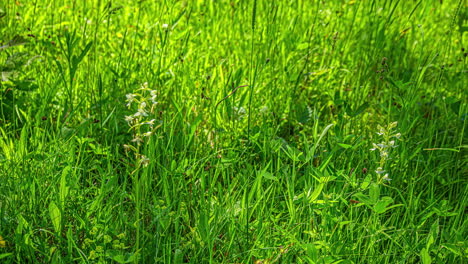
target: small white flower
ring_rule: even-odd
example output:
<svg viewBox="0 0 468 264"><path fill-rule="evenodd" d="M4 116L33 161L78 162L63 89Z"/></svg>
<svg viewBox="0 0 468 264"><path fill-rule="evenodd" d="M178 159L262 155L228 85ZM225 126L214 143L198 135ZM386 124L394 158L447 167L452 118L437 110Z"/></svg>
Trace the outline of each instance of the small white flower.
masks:
<svg viewBox="0 0 468 264"><path fill-rule="evenodd" d="M144 124L151 125L151 126L155 124L153 123L157 120L154 119L152 119L149 121L144 122Z"/></svg>
<svg viewBox="0 0 468 264"><path fill-rule="evenodd" d="M381 178L386 181L390 181L393 179L390 179L388 173L387 173Z"/></svg>
<svg viewBox="0 0 468 264"><path fill-rule="evenodd" d="M392 129L390 128L395 128L398 124L398 122L396 121L391 123L390 122L389 128Z"/></svg>
<svg viewBox="0 0 468 264"><path fill-rule="evenodd" d="M163 29L167 29L168 28L168 24L163 24L162 27Z"/></svg>
<svg viewBox="0 0 468 264"><path fill-rule="evenodd" d="M134 119L134 117L132 116L125 116L125 121L128 123L132 123Z"/></svg>
<svg viewBox="0 0 468 264"><path fill-rule="evenodd" d="M234 109L235 113L239 115L243 115L246 114L246 111L244 107L239 107L241 108L236 107L232 108Z"/></svg>
<svg viewBox="0 0 468 264"><path fill-rule="evenodd" d="M393 160L390 157L390 152L392 148L396 148L398 145L395 144L395 140L389 140L393 137L398 138L402 135L393 130L398 124L397 122L393 122L384 127L377 125L378 130L377 134L383 137L384 140L380 143L377 144L372 142L373 148L369 149L372 151L378 150L380 155L379 167L375 171L379 176L380 180L390 181L391 180L386 172L383 168L388 162L389 160Z"/></svg>
<svg viewBox="0 0 468 264"><path fill-rule="evenodd" d="M152 133L151 131L147 132L146 132L142 134L144 137L149 137L153 134Z"/></svg>
<svg viewBox="0 0 468 264"><path fill-rule="evenodd" d="M381 135L385 134L386 130L382 127L379 125L377 127L379 131L379 132L376 134Z"/></svg>
<svg viewBox="0 0 468 264"><path fill-rule="evenodd" d="M378 167L376 171L374 171L378 174L382 174L385 173L385 170L382 169L382 167Z"/></svg>
<svg viewBox="0 0 468 264"><path fill-rule="evenodd" d="M260 108L259 111L260 113L264 114L268 113L268 109L269 110L267 106L264 106Z"/></svg>
<svg viewBox="0 0 468 264"><path fill-rule="evenodd" d="M135 99L135 94L126 94L126 96L127 100L126 98L127 105L126 105L127 107L131 105L131 104Z"/></svg>
<svg viewBox="0 0 468 264"><path fill-rule="evenodd" d="M397 146L399 145L395 145L395 140L394 142L393 140L389 142L389 145L393 148L399 147Z"/></svg>
<svg viewBox="0 0 468 264"><path fill-rule="evenodd" d="M144 141L138 136L135 137L135 138L130 141L137 143L138 145Z"/></svg>
<svg viewBox="0 0 468 264"><path fill-rule="evenodd" d="M140 103L139 108L140 109L145 109L147 105L146 102L145 103L144 101Z"/></svg>
<svg viewBox="0 0 468 264"><path fill-rule="evenodd" d="M238 119L236 120L241 120L243 119L245 114L246 114L246 111L244 107L235 107L234 105L233 110L234 118Z"/></svg>
<svg viewBox="0 0 468 264"><path fill-rule="evenodd" d="M158 102L156 101L157 97L157 91L155 90L151 90L150 93L151 97L150 99L153 105L157 104Z"/></svg>
<svg viewBox="0 0 468 264"><path fill-rule="evenodd" d="M140 157L140 161L139 161L142 166L144 167L148 166L149 162L150 162L149 158L144 155L141 155Z"/></svg>
<svg viewBox="0 0 468 264"><path fill-rule="evenodd" d="M125 151L127 152L131 150L131 147L129 145L125 144L123 146Z"/></svg>
<svg viewBox="0 0 468 264"><path fill-rule="evenodd" d="M148 116L148 115L144 109L138 109L137 113L134 114L135 117L142 116Z"/></svg>

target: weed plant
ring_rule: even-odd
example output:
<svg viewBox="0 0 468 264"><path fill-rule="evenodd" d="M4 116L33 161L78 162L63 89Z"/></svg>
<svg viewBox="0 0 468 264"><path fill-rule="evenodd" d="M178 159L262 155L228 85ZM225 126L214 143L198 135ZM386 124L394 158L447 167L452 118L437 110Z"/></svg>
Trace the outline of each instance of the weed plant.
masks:
<svg viewBox="0 0 468 264"><path fill-rule="evenodd" d="M0 263L9 263L443 263L466 263L468 258L467 99L468 6L466 1L392 1L388 0L292 1L187 1L7 0L0 2Z"/></svg>

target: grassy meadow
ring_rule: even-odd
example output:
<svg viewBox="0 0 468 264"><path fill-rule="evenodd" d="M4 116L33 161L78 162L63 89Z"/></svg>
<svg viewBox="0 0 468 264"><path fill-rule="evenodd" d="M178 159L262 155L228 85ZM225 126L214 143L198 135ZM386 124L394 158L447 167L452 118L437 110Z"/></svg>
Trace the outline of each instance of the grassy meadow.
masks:
<svg viewBox="0 0 468 264"><path fill-rule="evenodd" d="M467 153L468 37L468 2L461 0L427 1L354 0L318 1L294 0L275 1L257 0L181 1L79 0L5 0L0 2L0 263L339 263L468 263L468 157Z"/></svg>

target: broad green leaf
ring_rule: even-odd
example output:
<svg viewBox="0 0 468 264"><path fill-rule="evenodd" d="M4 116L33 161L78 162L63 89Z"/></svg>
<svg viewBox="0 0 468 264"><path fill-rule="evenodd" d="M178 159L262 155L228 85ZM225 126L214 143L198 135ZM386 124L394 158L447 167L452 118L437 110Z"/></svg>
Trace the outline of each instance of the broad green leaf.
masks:
<svg viewBox="0 0 468 264"><path fill-rule="evenodd" d="M21 235L22 235L23 231L29 229L29 224L26 220L22 215L18 215L17 219L18 223L17 227L16 228L16 234Z"/></svg>
<svg viewBox="0 0 468 264"><path fill-rule="evenodd" d="M321 193L322 190L324 186L324 183L321 183L317 185L315 189L310 195L308 198L309 198L309 202L311 203L315 201Z"/></svg>
<svg viewBox="0 0 468 264"><path fill-rule="evenodd" d="M64 206L66 198L67 197L69 192L68 181L67 182L68 175L71 169L71 166L66 166L62 172L60 182L60 191L59 189L60 197L60 202L63 209L63 205Z"/></svg>
<svg viewBox="0 0 468 264"><path fill-rule="evenodd" d="M116 261L118 263L122 263L120 264L127 263L128 263L128 260L125 259L125 256L121 255L116 255L112 257L112 260Z"/></svg>
<svg viewBox="0 0 468 264"><path fill-rule="evenodd" d="M423 264L431 264L432 262L431 258L426 248L423 248L420 252L420 256Z"/></svg>
<svg viewBox="0 0 468 264"><path fill-rule="evenodd" d="M435 241L433 236L432 235L431 233L428 238L428 240L426 244L426 249L429 250L434 242Z"/></svg>
<svg viewBox="0 0 468 264"><path fill-rule="evenodd" d="M373 182L370 186L369 190L369 194L372 204L376 204L380 197L380 189L378 184L374 183Z"/></svg>
<svg viewBox="0 0 468 264"><path fill-rule="evenodd" d="M271 180L278 181L278 178L274 176L270 173L265 171L265 172L262 173L264 178Z"/></svg>
<svg viewBox="0 0 468 264"><path fill-rule="evenodd" d="M353 196L355 199L356 200L367 205L372 205L373 203L371 201L370 197L360 192L353 195Z"/></svg>
<svg viewBox="0 0 468 264"><path fill-rule="evenodd" d="M387 196L388 197L384 197L380 200L374 205L374 211L378 214L384 213L384 212L388 210L387 206L394 202L392 198Z"/></svg>
<svg viewBox="0 0 468 264"><path fill-rule="evenodd" d="M371 182L372 178L371 174L367 174L366 178L363 181L360 187L360 188L364 190L367 189Z"/></svg>
<svg viewBox="0 0 468 264"><path fill-rule="evenodd" d="M56 232L59 233L60 233L61 229L61 213L59 209L56 204L52 201L49 205L49 214L52 221L52 223Z"/></svg>
<svg viewBox="0 0 468 264"><path fill-rule="evenodd" d="M317 249L314 244L308 243L310 244L305 244L304 247L307 255L311 260L315 262L317 261L319 257L319 253Z"/></svg>

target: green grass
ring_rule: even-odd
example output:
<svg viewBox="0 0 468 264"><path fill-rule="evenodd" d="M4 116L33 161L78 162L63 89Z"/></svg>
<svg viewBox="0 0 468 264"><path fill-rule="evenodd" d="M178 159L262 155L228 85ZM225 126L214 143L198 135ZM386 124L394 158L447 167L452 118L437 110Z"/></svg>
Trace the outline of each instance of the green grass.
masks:
<svg viewBox="0 0 468 264"><path fill-rule="evenodd" d="M468 7L465 1L129 1L19 1L7 0L0 2L0 99L0 263L379 263L463 263L468 258L467 110Z"/></svg>

